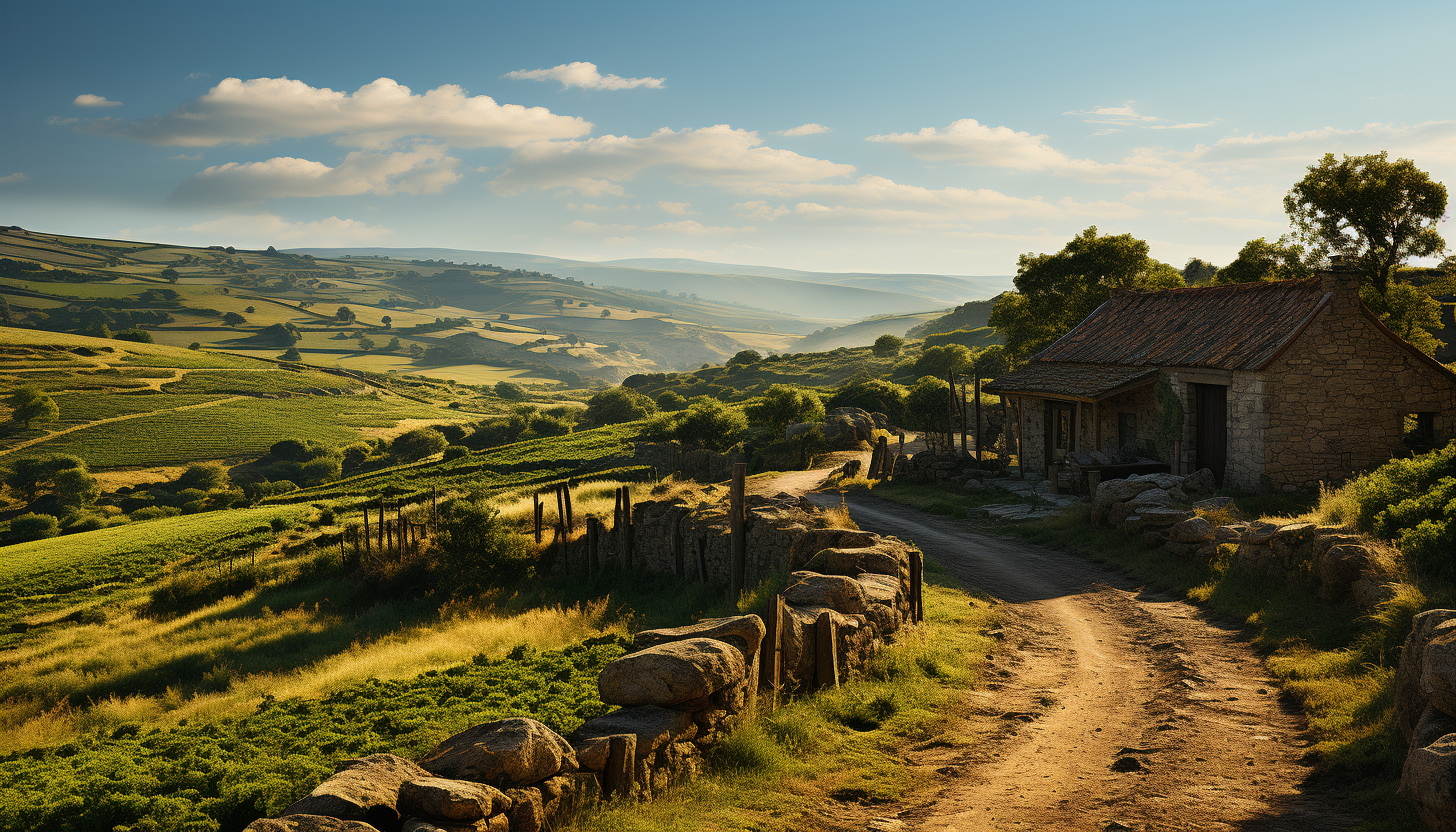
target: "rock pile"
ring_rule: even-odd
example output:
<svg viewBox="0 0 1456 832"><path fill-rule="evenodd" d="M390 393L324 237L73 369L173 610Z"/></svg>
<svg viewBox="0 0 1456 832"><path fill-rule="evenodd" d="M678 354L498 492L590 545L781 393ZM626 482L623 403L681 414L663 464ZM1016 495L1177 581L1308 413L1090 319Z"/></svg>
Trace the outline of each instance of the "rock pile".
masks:
<svg viewBox="0 0 1456 832"><path fill-rule="evenodd" d="M1394 685L1396 722L1408 743L1409 750L1402 772L1400 790L1415 806L1421 817L1431 830L1456 830L1456 610L1431 610L1415 616L1412 629L1405 642Z"/></svg>
<svg viewBox="0 0 1456 832"><path fill-rule="evenodd" d="M976 460L962 457L956 454L940 454L922 451L908 457L901 457L894 473L895 479L924 484L966 486L969 482L979 485L982 478L1001 475L1003 469L1000 463L993 460L985 460L978 465Z"/></svg>
<svg viewBox="0 0 1456 832"><path fill-rule="evenodd" d="M1387 578L1367 540L1340 526L1306 523L1234 523L1218 526L1193 511L1176 506L1215 490L1212 472L1204 469L1186 478L1164 473L1141 475L1099 483L1093 500L1091 518L1094 523L1110 525L1183 557L1211 559L1221 544L1237 544L1234 561L1242 570L1276 579L1304 581L1317 586L1320 597L1335 602L1350 599L1370 609L1388 597Z"/></svg>
<svg viewBox="0 0 1456 832"><path fill-rule="evenodd" d="M787 427L786 435L788 439L793 439L818 427L830 443L836 446L851 446L858 442L872 442L875 429L888 431L892 429L889 418L883 413L871 412L855 407L840 407L829 410L822 421L792 424Z"/></svg>
<svg viewBox="0 0 1456 832"><path fill-rule="evenodd" d="M389 753L343 762L336 773L276 818L255 821L244 832L538 832L576 802L596 799L605 789L645 799L700 770L704 754L751 713L760 690L792 689L827 683L817 665L819 633L834 631L835 682L856 672L911 617L911 548L898 540L857 531L764 523L780 548L780 559L802 566L781 596L786 606L777 641L765 638L767 627L756 614L704 620L688 626L637 632L631 651L606 666L597 681L601 700L618 709L584 723L568 740L533 718L511 718L474 726L447 738L416 763ZM780 680L760 678L764 650L775 651L782 669ZM763 501L760 508L804 513L807 508L783 499ZM827 631L819 622L827 615L836 627Z"/></svg>

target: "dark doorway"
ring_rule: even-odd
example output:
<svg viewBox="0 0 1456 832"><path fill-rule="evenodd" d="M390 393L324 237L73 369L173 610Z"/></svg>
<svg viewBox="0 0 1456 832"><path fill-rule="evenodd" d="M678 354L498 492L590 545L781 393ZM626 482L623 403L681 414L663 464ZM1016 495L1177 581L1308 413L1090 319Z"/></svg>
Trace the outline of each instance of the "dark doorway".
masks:
<svg viewBox="0 0 1456 832"><path fill-rule="evenodd" d="M1218 484L1222 487L1226 468L1227 446L1227 386L1206 384L1191 384L1194 399L1195 423L1195 469L1207 468L1212 471Z"/></svg>
<svg viewBox="0 0 1456 832"><path fill-rule="evenodd" d="M1075 440L1073 423L1075 408L1073 404L1048 400L1046 404L1046 434L1045 438L1046 464L1051 465L1058 463L1071 451L1075 449L1074 444Z"/></svg>

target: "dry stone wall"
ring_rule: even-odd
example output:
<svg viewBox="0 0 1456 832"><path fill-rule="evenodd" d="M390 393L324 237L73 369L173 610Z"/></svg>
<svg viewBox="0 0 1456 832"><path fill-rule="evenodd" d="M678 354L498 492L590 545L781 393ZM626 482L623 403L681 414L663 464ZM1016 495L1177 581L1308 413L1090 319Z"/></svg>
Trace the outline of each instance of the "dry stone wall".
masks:
<svg viewBox="0 0 1456 832"><path fill-rule="evenodd" d="M1134 476L1100 483L1094 496L1091 519L1094 524L1110 525L1179 556L1207 560L1215 557L1221 544L1235 545L1234 563L1239 569L1278 580L1297 581L1314 586L1322 599L1337 602L1348 600L1371 609L1389 597L1391 576L1384 573L1370 542L1342 526L1307 523L1234 523L1217 526L1186 507L1190 499L1213 492L1213 474L1205 468L1185 478L1165 473Z"/></svg>
<svg viewBox="0 0 1456 832"><path fill-rule="evenodd" d="M1396 722L1408 744L1408 753L1403 767L1400 792L1412 802L1428 827L1439 832L1456 830L1456 610L1429 610L1416 616L1404 645L1394 684Z"/></svg>
<svg viewBox="0 0 1456 832"><path fill-rule="evenodd" d="M587 722L566 739L533 718L511 718L474 726L443 740L417 762L385 753L340 763L337 772L275 818L255 821L244 832L538 832L576 807L609 795L646 799L701 771L705 753L755 712L759 697L839 683L860 673L871 656L915 618L917 551L894 538L853 530L824 528L823 512L786 494L774 499L750 498L747 543L751 573L762 575L793 568L787 588L775 599L772 631L757 614L709 619L681 627L637 632L630 651L605 667L597 682L601 700L618 709ZM704 570L716 582L726 582L726 513L716 504L687 505L678 500L638 504L633 511L632 566L683 575L683 538L708 537L713 543L703 548ZM573 543L567 554L578 559L589 552ZM625 543L607 556L628 556Z"/></svg>

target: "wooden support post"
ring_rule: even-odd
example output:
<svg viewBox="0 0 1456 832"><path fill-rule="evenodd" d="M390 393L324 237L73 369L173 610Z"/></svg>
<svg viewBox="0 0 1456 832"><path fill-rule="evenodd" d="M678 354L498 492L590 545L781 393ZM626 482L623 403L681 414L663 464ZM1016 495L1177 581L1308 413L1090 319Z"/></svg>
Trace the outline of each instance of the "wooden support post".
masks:
<svg viewBox="0 0 1456 832"><path fill-rule="evenodd" d="M1018 472L1019 478L1025 479L1026 468L1024 426L1024 401L1023 397L1018 396L1016 409L1017 415L1017 440Z"/></svg>
<svg viewBox="0 0 1456 832"><path fill-rule="evenodd" d="M879 459L879 467L875 475L877 479L888 479L893 469L893 464L890 458L888 450L888 438L882 435L876 444L877 455Z"/></svg>
<svg viewBox="0 0 1456 832"><path fill-rule="evenodd" d="M607 761L603 775L604 789L608 797L630 798L635 777L636 761L636 742L637 738L635 734L622 734L609 737Z"/></svg>
<svg viewBox="0 0 1456 832"><path fill-rule="evenodd" d="M381 558L387 557L387 551L385 543L385 524L384 513L385 507L383 498L379 502L378 515L378 527L377 529L379 554Z"/></svg>
<svg viewBox="0 0 1456 832"><path fill-rule="evenodd" d="M625 568L631 568L633 560L632 543L632 511L630 493L630 486L621 486L620 493L621 516L618 528L622 563Z"/></svg>
<svg viewBox="0 0 1456 832"><path fill-rule="evenodd" d="M557 525L557 534L562 574L569 573L569 566L567 550L567 539L568 533L567 518L565 506L565 484L558 484L556 490L558 514Z"/></svg>
<svg viewBox="0 0 1456 832"><path fill-rule="evenodd" d="M923 568L923 556L917 549L910 552L909 611L910 624L918 621L918 597L921 575Z"/></svg>
<svg viewBox="0 0 1456 832"><path fill-rule="evenodd" d="M370 543L369 514L367 505L363 511L364 521L363 528L364 550L365 554L369 555Z"/></svg>
<svg viewBox="0 0 1456 832"><path fill-rule="evenodd" d="M730 540L731 544L730 563L730 597L736 600L744 588L746 574L746 521L745 484L747 467L746 463L734 463L730 491Z"/></svg>
<svg viewBox="0 0 1456 832"><path fill-rule="evenodd" d="M1077 401L1074 406L1074 420L1073 431L1071 439L1071 451L1080 451L1082 448L1081 442L1082 424L1082 401Z"/></svg>
<svg viewBox="0 0 1456 832"><path fill-rule="evenodd" d="M872 451L870 460L867 469L864 473L865 479L877 479L879 470L881 466L881 456L882 452L879 444L877 442Z"/></svg>
<svg viewBox="0 0 1456 832"><path fill-rule="evenodd" d="M838 651L838 634L832 611L826 610L821 612L816 620L816 654L815 671L816 687L839 687Z"/></svg>
<svg viewBox="0 0 1456 832"><path fill-rule="evenodd" d="M759 687L767 698L768 708L771 713L777 708L781 681L782 637L784 622L784 603L781 595L776 595L770 605L765 622L766 632L759 651Z"/></svg>
<svg viewBox="0 0 1456 832"><path fill-rule="evenodd" d="M977 467L979 472L982 449L981 406L981 380L978 373L974 377L973 393L974 397L974 437L976 453Z"/></svg>
<svg viewBox="0 0 1456 832"><path fill-rule="evenodd" d="M962 375L960 385L960 403L959 414L960 418L961 450L963 456L968 456L967 441L967 427L966 423L967 415L966 384ZM979 447L977 447L977 453L979 453Z"/></svg>
<svg viewBox="0 0 1456 832"><path fill-rule="evenodd" d="M540 497L540 492L533 493L533 507L534 529L535 542L539 546L542 541L543 531L542 527L543 515L543 508Z"/></svg>
<svg viewBox="0 0 1456 832"><path fill-rule="evenodd" d="M562 485L562 491L564 496L566 524L569 531L575 529L574 516L572 504L571 486L569 480Z"/></svg>
<svg viewBox="0 0 1456 832"><path fill-rule="evenodd" d="M601 522L594 516L588 516L587 521L588 555L588 574L596 574L600 569L599 549L600 543L600 532Z"/></svg>
<svg viewBox="0 0 1456 832"><path fill-rule="evenodd" d="M1173 440L1173 459L1171 467L1171 472L1175 475L1181 475L1182 461L1182 440Z"/></svg>
<svg viewBox="0 0 1456 832"><path fill-rule="evenodd" d="M1005 448L1005 453L1006 459L1001 460L1003 469L1008 465L1012 447L1010 414L1006 396L998 394L998 398L1003 416L1002 442Z"/></svg>

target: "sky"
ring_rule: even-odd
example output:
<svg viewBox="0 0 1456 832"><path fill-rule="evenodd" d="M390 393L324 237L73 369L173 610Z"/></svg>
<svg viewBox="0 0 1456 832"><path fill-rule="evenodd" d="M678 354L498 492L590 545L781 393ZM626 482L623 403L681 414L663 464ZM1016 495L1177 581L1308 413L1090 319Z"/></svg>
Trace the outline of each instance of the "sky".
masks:
<svg viewBox="0 0 1456 832"><path fill-rule="evenodd" d="M1055 251L1088 226L1147 240L1154 257L1180 266L1192 256L1226 264L1246 241L1287 232L1281 197L1324 154L1391 152L1456 190L1456 69L1451 54L1456 2L907 2L312 2L7 3L0 97L0 223L41 231L204 245L440 247L524 252L587 260L668 257L827 271L1011 275L1021 253ZM1456 247L1449 212L1440 229Z"/></svg>

